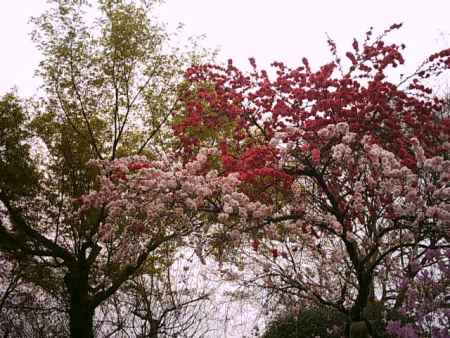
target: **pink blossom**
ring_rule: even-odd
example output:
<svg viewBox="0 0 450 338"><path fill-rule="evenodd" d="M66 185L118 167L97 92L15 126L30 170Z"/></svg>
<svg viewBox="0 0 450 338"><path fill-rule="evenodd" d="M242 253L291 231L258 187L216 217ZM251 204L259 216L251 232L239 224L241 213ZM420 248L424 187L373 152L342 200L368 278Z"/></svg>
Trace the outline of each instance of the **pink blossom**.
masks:
<svg viewBox="0 0 450 338"><path fill-rule="evenodd" d="M343 136L342 141L342 142L346 144L350 144L350 143L354 142L355 138L356 138L356 134L352 132L349 132Z"/></svg>
<svg viewBox="0 0 450 338"><path fill-rule="evenodd" d="M346 135L349 131L349 127L348 123L344 122L341 122L336 124L336 130L339 134L344 135Z"/></svg>
<svg viewBox="0 0 450 338"><path fill-rule="evenodd" d="M233 212L233 207L231 205L227 204L225 206L224 204L223 211L224 213L229 215L230 214L234 213Z"/></svg>
<svg viewBox="0 0 450 338"><path fill-rule="evenodd" d="M233 229L230 233L230 237L233 241L238 242L239 242L241 238L241 234L239 230L235 229Z"/></svg>
<svg viewBox="0 0 450 338"><path fill-rule="evenodd" d="M227 213L219 213L218 216L218 220L221 222L226 222L228 220L229 216L229 214Z"/></svg>

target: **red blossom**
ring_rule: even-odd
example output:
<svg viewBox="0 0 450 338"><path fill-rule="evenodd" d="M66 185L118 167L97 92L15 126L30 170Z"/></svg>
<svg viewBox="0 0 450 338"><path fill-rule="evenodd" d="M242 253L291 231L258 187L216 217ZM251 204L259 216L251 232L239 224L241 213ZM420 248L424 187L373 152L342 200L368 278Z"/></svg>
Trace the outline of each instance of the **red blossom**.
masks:
<svg viewBox="0 0 450 338"><path fill-rule="evenodd" d="M149 163L139 162L136 162L128 164L128 169L131 170L139 170L145 168L149 168L150 166L150 164Z"/></svg>
<svg viewBox="0 0 450 338"><path fill-rule="evenodd" d="M278 250L276 249L272 249L271 252L273 258L277 258L278 256Z"/></svg>
<svg viewBox="0 0 450 338"><path fill-rule="evenodd" d="M260 241L257 239L256 239L252 241L251 244L254 251L258 251L260 245Z"/></svg>
<svg viewBox="0 0 450 338"><path fill-rule="evenodd" d="M315 163L319 163L320 161L320 150L316 148L314 148L311 152L311 157L313 162Z"/></svg>

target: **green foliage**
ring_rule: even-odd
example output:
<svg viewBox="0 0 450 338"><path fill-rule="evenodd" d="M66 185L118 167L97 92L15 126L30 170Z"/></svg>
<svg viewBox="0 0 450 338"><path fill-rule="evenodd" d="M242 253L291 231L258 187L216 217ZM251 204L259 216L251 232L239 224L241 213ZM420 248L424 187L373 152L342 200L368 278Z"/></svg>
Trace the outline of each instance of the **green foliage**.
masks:
<svg viewBox="0 0 450 338"><path fill-rule="evenodd" d="M128 1L102 0L97 2L98 8L94 8L92 2L66 1L62 2L54 0L51 9L39 17L32 19L36 27L32 37L44 57L38 69L38 75L42 78L47 95L43 110L39 115L38 130L47 143L54 145L50 150L54 156L62 158L70 151L70 158L65 162L84 163L87 158L114 158L135 154L151 154L170 144L167 124L171 117L171 113L177 106L176 89L186 65L202 55L203 51L188 53L169 47L170 35L151 16L153 1L144 4ZM97 13L97 18L89 20L89 15ZM66 144L58 146L57 142Z"/></svg>
<svg viewBox="0 0 450 338"><path fill-rule="evenodd" d="M317 337L326 338L334 338L341 337L345 327L346 321L346 316L339 312L330 308L316 307L301 310L298 315L289 314L275 318L269 325L262 338L313 338Z"/></svg>
<svg viewBox="0 0 450 338"><path fill-rule="evenodd" d="M0 98L0 192L5 195L11 200L16 200L23 196L30 196L35 193L38 182L38 177L36 168L31 159L30 152L30 135L26 127L27 117L21 103L14 94L10 93Z"/></svg>

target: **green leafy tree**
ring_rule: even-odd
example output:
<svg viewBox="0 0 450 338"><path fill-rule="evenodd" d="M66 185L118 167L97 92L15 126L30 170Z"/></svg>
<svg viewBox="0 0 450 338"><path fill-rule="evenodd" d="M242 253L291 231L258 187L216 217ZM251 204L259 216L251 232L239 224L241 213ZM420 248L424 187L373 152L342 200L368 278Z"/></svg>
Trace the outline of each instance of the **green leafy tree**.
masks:
<svg viewBox="0 0 450 338"><path fill-rule="evenodd" d="M124 0L74 1L59 1L53 0L48 11L32 20L36 27L32 37L43 57L36 73L43 79L43 98L35 104L31 115L24 114L18 100L7 94L1 101L0 150L1 158L0 195L2 215L0 219L0 250L14 267L17 261L28 268L22 272L26 281L48 293L56 293L65 305L72 337L94 337L102 324L95 316L97 310L127 282L146 271L148 258L157 263L161 253L173 252L177 247L165 237L144 243L139 255L132 259L112 262L117 252L117 243L99 244L99 228L106 215L102 207L81 217L75 201L81 196L88 194L96 185L96 171L85 166L88 159L114 159L126 155L144 155L153 159L171 145L167 124L173 110L177 108L176 89L185 65L205 55L199 48L185 53L170 47L168 33L150 17L154 1L138 3ZM30 156L30 149L34 148L40 156ZM87 20L94 14L98 14L95 19Z"/></svg>

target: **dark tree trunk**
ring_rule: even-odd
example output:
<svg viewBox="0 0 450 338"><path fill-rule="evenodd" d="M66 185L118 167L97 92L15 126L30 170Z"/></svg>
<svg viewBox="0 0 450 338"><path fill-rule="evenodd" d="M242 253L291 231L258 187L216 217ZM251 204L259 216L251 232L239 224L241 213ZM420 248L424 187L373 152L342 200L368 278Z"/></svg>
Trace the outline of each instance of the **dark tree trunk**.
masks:
<svg viewBox="0 0 450 338"><path fill-rule="evenodd" d="M369 337L376 338L380 338L367 315L367 309L369 300L373 301L375 297L374 292L373 278L372 274L366 271L360 271L358 275L358 294L355 302L350 311L350 320L346 326L346 335L350 338L365 338Z"/></svg>
<svg viewBox="0 0 450 338"><path fill-rule="evenodd" d="M355 302L350 311L352 321L360 321L364 320L364 316L363 312L368 303L369 298L371 290L372 277L369 273L361 272L358 277L358 293L357 298Z"/></svg>
<svg viewBox="0 0 450 338"><path fill-rule="evenodd" d="M160 321L152 318L150 318L150 331L148 337L149 338L158 338L160 323Z"/></svg>
<svg viewBox="0 0 450 338"><path fill-rule="evenodd" d="M66 274L65 279L65 283L68 290L70 298L69 301L69 314L71 338L94 338L94 317L95 309L90 301L88 285L88 273L87 269L77 269L77 271L71 271Z"/></svg>

